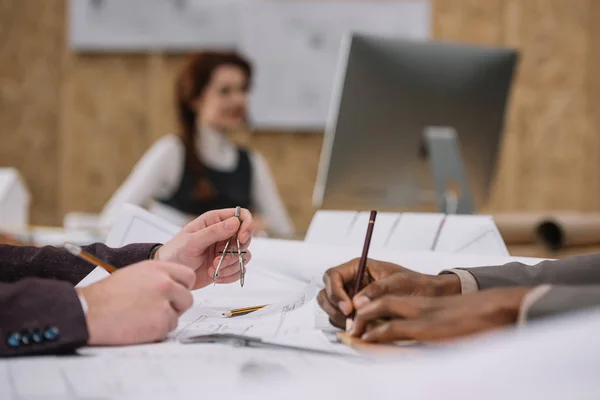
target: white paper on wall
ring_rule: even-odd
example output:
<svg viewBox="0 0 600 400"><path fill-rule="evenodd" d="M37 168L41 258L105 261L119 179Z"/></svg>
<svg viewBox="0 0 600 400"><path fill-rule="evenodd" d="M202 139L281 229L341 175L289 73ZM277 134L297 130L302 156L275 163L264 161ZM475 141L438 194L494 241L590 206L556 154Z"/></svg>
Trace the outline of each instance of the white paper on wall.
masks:
<svg viewBox="0 0 600 400"><path fill-rule="evenodd" d="M131 51L164 50L187 50L203 48L235 48L239 40L239 0L71 0L70 9L70 45L76 50L108 51L113 50Z"/></svg>
<svg viewBox="0 0 600 400"><path fill-rule="evenodd" d="M246 5L241 33L242 40L240 48L251 57L256 69L253 92L251 96L251 121L258 126L280 128L293 127L297 128L320 129L325 125L342 39L350 32L357 32L420 39L429 38L430 5L428 1L377 1L373 2L353 1L263 1Z"/></svg>
<svg viewBox="0 0 600 400"><path fill-rule="evenodd" d="M419 39L429 38L431 8L429 0L350 1L330 0L312 1L288 0L70 0L70 45L76 51L196 51L204 49L239 49L253 62L255 73L251 98L251 123L257 128L300 129L322 129L325 125L343 36L352 31Z"/></svg>

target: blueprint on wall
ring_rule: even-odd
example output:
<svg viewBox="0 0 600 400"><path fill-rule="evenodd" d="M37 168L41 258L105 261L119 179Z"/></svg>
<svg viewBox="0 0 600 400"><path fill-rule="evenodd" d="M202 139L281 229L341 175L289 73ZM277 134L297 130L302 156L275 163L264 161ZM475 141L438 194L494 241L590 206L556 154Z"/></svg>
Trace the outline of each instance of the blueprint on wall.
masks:
<svg viewBox="0 0 600 400"><path fill-rule="evenodd" d="M161 50L188 50L204 48L234 48L239 41L239 1L233 0L71 0L70 15L70 44L73 49L103 51L111 50L134 51Z"/></svg>
<svg viewBox="0 0 600 400"><path fill-rule="evenodd" d="M193 51L207 48L216 49L238 49L251 59L255 67L251 100L251 123L258 128L297 129L321 129L325 126L343 37L353 31L418 39L429 38L431 6L429 0L348 1L332 0L313 1L291 0L71 0L70 42L73 49L81 51L146 51L150 50L173 51Z"/></svg>
<svg viewBox="0 0 600 400"><path fill-rule="evenodd" d="M421 39L427 38L429 30L429 3L424 1L378 2L299 2L270 1L252 4L252 17L244 18L241 47L252 59L256 67L255 85L257 90L253 92L251 99L251 114L254 122L259 125L281 127L322 128L326 120L337 67L344 36L351 32L358 32Z"/></svg>

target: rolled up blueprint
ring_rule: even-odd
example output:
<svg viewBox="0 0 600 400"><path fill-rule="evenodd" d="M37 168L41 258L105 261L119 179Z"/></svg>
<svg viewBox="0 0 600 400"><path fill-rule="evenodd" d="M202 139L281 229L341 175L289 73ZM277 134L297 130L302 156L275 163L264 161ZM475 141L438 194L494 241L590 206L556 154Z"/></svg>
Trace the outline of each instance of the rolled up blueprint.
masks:
<svg viewBox="0 0 600 400"><path fill-rule="evenodd" d="M495 214L494 219L506 244L540 243L552 250L557 250L568 247L600 244L600 213L558 212L550 212L546 213L517 213Z"/></svg>

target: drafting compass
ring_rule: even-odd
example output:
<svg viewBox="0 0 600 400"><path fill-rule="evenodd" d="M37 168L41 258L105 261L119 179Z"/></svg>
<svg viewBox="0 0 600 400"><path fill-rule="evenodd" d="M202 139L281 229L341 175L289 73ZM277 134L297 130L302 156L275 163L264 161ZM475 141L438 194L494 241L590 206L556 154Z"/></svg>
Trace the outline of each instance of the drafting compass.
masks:
<svg viewBox="0 0 600 400"><path fill-rule="evenodd" d="M219 274L221 266L224 260L227 255L234 256L238 256L239 265L240 269L240 284L242 288L244 286L245 272L245 261L242 255L247 252L241 250L240 242L238 237L239 229L237 233L233 236L228 239L223 250L224 251L220 251L221 256L215 271L213 275L213 280L215 285ZM241 229L242 221L240 217L241 209L238 205L235 211L235 217L239 219ZM232 240L235 240L237 246L236 248L233 244L230 250L229 246Z"/></svg>

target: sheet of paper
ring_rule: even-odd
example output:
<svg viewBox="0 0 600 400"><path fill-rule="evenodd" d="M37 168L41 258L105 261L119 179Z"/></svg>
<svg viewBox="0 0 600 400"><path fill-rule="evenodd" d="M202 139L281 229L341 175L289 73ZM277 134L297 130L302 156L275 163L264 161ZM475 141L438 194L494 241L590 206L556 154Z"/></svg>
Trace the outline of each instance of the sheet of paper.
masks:
<svg viewBox="0 0 600 400"><path fill-rule="evenodd" d="M402 213L385 246L390 249L416 251L431 251L436 234L444 217L443 214L413 213Z"/></svg>
<svg viewBox="0 0 600 400"><path fill-rule="evenodd" d="M70 12L70 32L69 37L70 45L77 50L112 51L162 49L195 49L202 48L233 49L239 41L239 2L228 0L191 0L175 1L153 0L112 0L90 1L72 0L68 8Z"/></svg>
<svg viewBox="0 0 600 400"><path fill-rule="evenodd" d="M31 195L17 169L13 168L4 168L0 167L0 228L10 231L22 231L26 230L29 222L29 210Z"/></svg>
<svg viewBox="0 0 600 400"><path fill-rule="evenodd" d="M196 399L200 397L237 398L262 400L281 399L282 393L290 400L304 400L312 397L354 399L375 398L383 400L397 399L399 386L405 398L466 400L521 398L535 398L557 400L567 398L595 399L600 391L597 369L600 341L596 333L600 328L600 310L591 310L561 318L549 319L517 329L472 338L441 349L432 348L428 351L389 359L358 362L341 357L332 357L278 350L238 348L226 345L181 345L173 343L89 350L83 352L84 357L37 357L0 360L0 392L2 400L59 399ZM469 385L469 391L464 390L464 376L478 376Z"/></svg>
<svg viewBox="0 0 600 400"><path fill-rule="evenodd" d="M133 243L164 243L169 240L180 231L181 227L171 223L147 211L140 207L130 204L124 204L115 216L114 222L106 239L106 245L110 247L121 247Z"/></svg>
<svg viewBox="0 0 600 400"><path fill-rule="evenodd" d="M84 357L27 358L18 360L0 361L0 382L8 380L8 385L0 389L0 393L8 388L8 395L1 400L66 399L197 399L200 392L203 397L228 398L238 398L247 389L247 385L257 381L285 378L301 379L305 376L310 376L315 367L338 369L347 364L346 359L278 350L238 348L228 345L209 344L187 345L168 343L164 344L89 350L84 352Z"/></svg>
<svg viewBox="0 0 600 400"><path fill-rule="evenodd" d="M477 254L489 256L508 256L509 252L502 238L492 217L484 215L448 215L444 224L436 247L436 251L461 254Z"/></svg>
<svg viewBox="0 0 600 400"><path fill-rule="evenodd" d="M376 223L374 227L371 242L371 248L384 247L388 241L402 214L394 213L379 212L376 217ZM370 212L360 212L351 227L346 244L351 245L363 245L369 222Z"/></svg>
<svg viewBox="0 0 600 400"><path fill-rule="evenodd" d="M338 245L343 245L347 243L347 239L349 232L359 214L354 211L338 211L320 210L315 213L305 236L304 241L308 243Z"/></svg>
<svg viewBox="0 0 600 400"><path fill-rule="evenodd" d="M133 243L165 243L180 231L180 227L170 223L137 206L130 204L125 204L117 213L106 239L105 244L110 247L121 247ZM85 287L97 282L109 276L109 275L102 267L97 267L75 286L77 287Z"/></svg>
<svg viewBox="0 0 600 400"><path fill-rule="evenodd" d="M74 287L79 288L85 287L100 281L106 278L110 275L106 270L100 267L96 267L91 272Z"/></svg>
<svg viewBox="0 0 600 400"><path fill-rule="evenodd" d="M337 1L260 1L248 3L241 30L241 50L252 57L256 67L256 90L252 92L251 107L251 119L256 125L266 127L322 128L325 124L328 111L343 37L350 32L359 32L417 39L429 38L430 26L430 2L422 0L407 1L343 2Z"/></svg>
<svg viewBox="0 0 600 400"><path fill-rule="evenodd" d="M261 309L246 315L227 318L221 314L231 307L215 307L211 299L207 297L202 300L197 299L193 307L180 318L179 325L171 336L175 338L217 333L228 333L265 338L284 335L290 333L300 333L304 327L307 331L313 328L312 308L309 316L304 318L302 313L294 313L316 297L316 282L310 282L301 292L272 303ZM249 297L244 295L245 300Z"/></svg>

